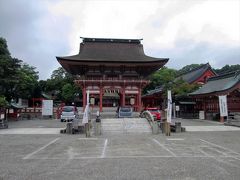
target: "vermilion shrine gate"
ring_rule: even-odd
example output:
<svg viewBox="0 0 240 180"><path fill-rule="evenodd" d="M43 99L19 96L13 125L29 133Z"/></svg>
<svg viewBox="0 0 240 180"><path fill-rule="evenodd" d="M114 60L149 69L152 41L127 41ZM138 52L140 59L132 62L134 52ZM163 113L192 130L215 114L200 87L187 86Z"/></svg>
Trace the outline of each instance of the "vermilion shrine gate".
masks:
<svg viewBox="0 0 240 180"><path fill-rule="evenodd" d="M64 69L68 72L76 76L75 83L81 87L83 96L83 108L86 104L86 92L88 89L90 93L90 97L94 97L95 104L99 105L100 112L101 110L102 112L104 101L103 97L107 94L119 96L119 101L115 104L122 106L129 105L133 106L136 111L140 111L142 106L141 99L142 93L142 89L149 83L148 76L155 71L159 69L167 63L169 59L167 58L155 58L145 55L141 41L143 39L114 39L92 38L82 38L82 42L80 45L80 49L79 54L71 56L57 57L57 59Z"/></svg>

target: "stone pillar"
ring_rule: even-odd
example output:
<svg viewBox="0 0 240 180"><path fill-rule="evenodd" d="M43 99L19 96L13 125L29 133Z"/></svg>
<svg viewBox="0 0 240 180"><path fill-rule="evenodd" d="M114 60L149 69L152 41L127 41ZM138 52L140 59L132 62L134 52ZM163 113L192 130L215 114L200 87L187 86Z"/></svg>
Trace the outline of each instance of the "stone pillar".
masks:
<svg viewBox="0 0 240 180"><path fill-rule="evenodd" d="M222 116L220 116L220 122L223 123L224 123L224 117Z"/></svg>

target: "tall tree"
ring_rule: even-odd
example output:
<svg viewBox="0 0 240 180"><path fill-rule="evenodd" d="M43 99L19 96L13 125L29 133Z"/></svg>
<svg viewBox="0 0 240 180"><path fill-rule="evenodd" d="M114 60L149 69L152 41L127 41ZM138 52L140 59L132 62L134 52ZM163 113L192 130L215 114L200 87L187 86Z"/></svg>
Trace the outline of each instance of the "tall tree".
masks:
<svg viewBox="0 0 240 180"><path fill-rule="evenodd" d="M36 70L36 68L31 66L16 58L12 58L8 49L7 42L4 38L0 38L0 93L4 99L5 97L8 102L12 99L23 98L29 98L31 97L38 82L38 73Z"/></svg>
<svg viewBox="0 0 240 180"><path fill-rule="evenodd" d="M69 83L65 84L62 88L62 97L65 102L72 102L74 99L75 94L75 90L73 85Z"/></svg>
<svg viewBox="0 0 240 180"><path fill-rule="evenodd" d="M24 63L18 71L19 78L18 82L16 86L16 90L15 94L19 97L24 98L29 98L33 96L34 91L38 84L38 73L36 70L36 68L29 65L25 63Z"/></svg>
<svg viewBox="0 0 240 180"><path fill-rule="evenodd" d="M57 100L64 101L73 101L73 98L71 97L77 96L75 95L81 96L81 89L74 84L74 79L72 75L67 72L61 67L59 67L59 68L53 71L50 79L48 79L45 81L40 81L40 83L39 84L43 92L49 93L53 93L57 99Z"/></svg>
<svg viewBox="0 0 240 180"><path fill-rule="evenodd" d="M177 71L177 76L178 76L187 72L191 71L191 70L201 66L204 64L189 64L191 65L187 65L183 67Z"/></svg>
<svg viewBox="0 0 240 180"><path fill-rule="evenodd" d="M6 55L10 56L10 53L8 49L7 42L4 38L0 37L0 55Z"/></svg>
<svg viewBox="0 0 240 180"><path fill-rule="evenodd" d="M232 72L236 71L240 71L240 64L235 64L237 65L226 65L223 67L219 69L213 69L215 70L217 74L223 74Z"/></svg>
<svg viewBox="0 0 240 180"><path fill-rule="evenodd" d="M150 80L150 84L145 88L144 88L143 92L146 93L148 89L149 90L157 88L156 87L164 85L174 80L176 76L176 72L178 72L174 69L172 69L165 67L163 67L163 68L159 70L152 75L151 74Z"/></svg>
<svg viewBox="0 0 240 180"><path fill-rule="evenodd" d="M8 49L7 42L5 39L1 38L0 39L0 94L2 94L8 101L12 98L14 98L14 92L17 82L18 84L19 79L18 74L18 70L21 66L21 63L22 61L16 58L12 58Z"/></svg>

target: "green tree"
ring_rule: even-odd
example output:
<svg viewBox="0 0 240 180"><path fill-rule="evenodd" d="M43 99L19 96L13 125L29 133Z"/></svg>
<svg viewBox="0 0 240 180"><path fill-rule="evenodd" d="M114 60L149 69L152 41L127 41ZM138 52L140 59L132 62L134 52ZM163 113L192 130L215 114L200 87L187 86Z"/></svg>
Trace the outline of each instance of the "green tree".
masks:
<svg viewBox="0 0 240 180"><path fill-rule="evenodd" d="M181 79L178 80L171 84L171 87L168 88L172 90L172 94L176 97L181 97L188 96L188 94L196 90L200 87L200 85L193 83L195 84L190 84Z"/></svg>
<svg viewBox="0 0 240 180"><path fill-rule="evenodd" d="M148 89L149 90L154 89L159 86L162 86L168 83L173 81L174 80L176 76L176 72L178 72L174 69L172 69L165 67L163 67L152 75L151 74L150 80L150 84L145 88L144 88L143 92L146 93Z"/></svg>
<svg viewBox="0 0 240 180"><path fill-rule="evenodd" d="M217 74L222 74L238 71L240 71L240 64L235 64L237 65L226 65L223 67L219 69L214 69Z"/></svg>
<svg viewBox="0 0 240 180"><path fill-rule="evenodd" d="M72 102L74 99L75 93L75 89L73 85L69 83L65 84L62 88L62 97L65 102Z"/></svg>
<svg viewBox="0 0 240 180"><path fill-rule="evenodd" d="M48 94L50 93L54 93L56 100L63 101L74 101L74 97L79 96L81 96L81 91L80 87L76 86L74 83L74 77L63 69L64 68L60 67L59 68L53 71L50 79L48 79L45 81L42 80L40 81L39 82L40 89L44 92ZM70 99L70 96L74 96L72 97ZM70 84L71 86L71 87L69 86Z"/></svg>
<svg viewBox="0 0 240 180"><path fill-rule="evenodd" d="M61 67L59 67L59 68L53 71L50 79L47 79L45 86L45 90L48 91L59 91L59 92L61 91L63 86L67 83L73 84L73 80L74 80L72 76L68 73Z"/></svg>
<svg viewBox="0 0 240 180"><path fill-rule="evenodd" d="M189 64L191 65L187 65L177 71L177 76L178 76L187 72L191 71L191 70L201 66L204 64Z"/></svg>
<svg viewBox="0 0 240 180"><path fill-rule="evenodd" d="M16 84L18 83L19 79L18 74L18 70L21 66L21 63L22 61L16 58L12 58L8 49L7 43L5 39L1 38L0 39L0 94L7 98L5 99L8 101L16 96L14 91L16 88Z"/></svg>
<svg viewBox="0 0 240 180"><path fill-rule="evenodd" d="M23 98L29 98L33 96L33 94L34 90L38 83L38 73L36 70L36 68L31 66L16 58L12 58L8 49L7 42L4 38L0 38L0 93L8 102L12 99L16 99L20 97Z"/></svg>
<svg viewBox="0 0 240 180"><path fill-rule="evenodd" d="M0 109L2 107L6 107L8 103L7 102L5 97L4 96L0 96Z"/></svg>
<svg viewBox="0 0 240 180"><path fill-rule="evenodd" d="M25 98L29 98L33 97L34 91L37 88L38 84L38 73L36 70L36 68L29 65L25 63L24 63L18 71L18 77L19 77L17 85L16 83L16 88L15 93L18 97Z"/></svg>
<svg viewBox="0 0 240 180"><path fill-rule="evenodd" d="M0 37L0 55L6 55L10 56L10 53L8 49L7 42L4 38Z"/></svg>

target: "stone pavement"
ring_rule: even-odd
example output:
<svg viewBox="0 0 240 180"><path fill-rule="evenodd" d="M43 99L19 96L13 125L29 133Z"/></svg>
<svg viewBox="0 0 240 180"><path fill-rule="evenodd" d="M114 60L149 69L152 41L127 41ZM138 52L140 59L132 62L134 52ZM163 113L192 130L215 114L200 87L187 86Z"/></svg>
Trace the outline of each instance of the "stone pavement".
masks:
<svg viewBox="0 0 240 180"><path fill-rule="evenodd" d="M226 127L221 123L202 120L193 120L177 119L174 121L180 121L189 131L185 133L171 133L171 136L165 136L164 134L152 135L148 122L142 118L109 118L107 119L102 119L103 134L101 136L86 138L84 134L71 135L67 134L59 134L59 129L65 125L58 120L25 120L9 123L9 129L0 130L0 180L4 179L15 180L53 180L57 179L62 180L70 179L77 180L81 179L86 180L123 180L127 179L152 180L166 179L177 180L201 179L226 180L239 179L240 175L239 166L240 168L240 131L233 129L234 127L228 127L227 132L220 129ZM195 128L194 131L189 132L191 128Z"/></svg>
<svg viewBox="0 0 240 180"><path fill-rule="evenodd" d="M0 130L0 134L59 134L60 130L64 128L66 123L62 123L58 120L23 120L15 122L9 122L9 129L4 129ZM119 134L119 133L123 134L136 133L144 133L151 134L152 132L151 128L148 122L145 118L107 118L101 120L102 124L101 123L102 129L102 134L111 134L115 133ZM173 123L176 122L181 122L182 126L185 127L187 132L213 132L220 131L218 132L225 131L240 131L239 127L230 126L226 126L222 123L211 121L195 119L190 120L188 119L173 119Z"/></svg>
<svg viewBox="0 0 240 180"><path fill-rule="evenodd" d="M148 122L145 118L109 118L107 119L102 119L102 129L103 133L108 132L109 132L116 133L114 132L128 133L132 132L133 133L152 133L151 128Z"/></svg>
<svg viewBox="0 0 240 180"><path fill-rule="evenodd" d="M64 134L52 135L0 135L0 179L19 180L56 180L54 179L64 180L68 179L75 180L81 179L86 180L123 180L127 179L150 180L168 179L175 180L187 180L191 179L198 180L206 179L217 180L226 180L239 179L240 175L240 142L239 138L240 132L226 132L214 132L212 135L210 132L185 133L172 134L170 138L163 135L153 135L146 133L116 133L105 135L98 137L86 138L82 135L68 135Z"/></svg>

